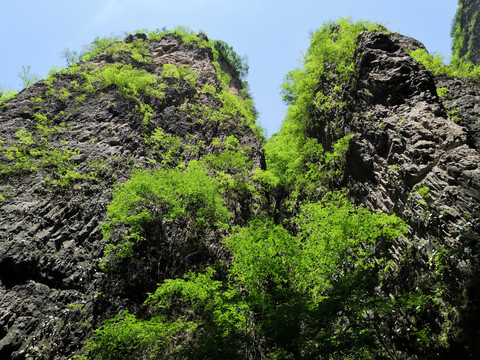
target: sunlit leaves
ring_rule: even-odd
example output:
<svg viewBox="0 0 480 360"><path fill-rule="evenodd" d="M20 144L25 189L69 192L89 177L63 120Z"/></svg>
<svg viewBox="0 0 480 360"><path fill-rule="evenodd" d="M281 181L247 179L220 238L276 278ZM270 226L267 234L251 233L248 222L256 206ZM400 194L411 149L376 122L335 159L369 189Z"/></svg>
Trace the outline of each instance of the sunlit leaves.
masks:
<svg viewBox="0 0 480 360"><path fill-rule="evenodd" d="M445 59L439 54L430 54L424 49L418 49L410 53L413 58L423 64L427 69L431 71L436 75L443 74L450 77L457 77L469 79L478 79L480 76L480 65L475 65L470 62L463 61L457 57L453 58L448 65L445 63Z"/></svg>
<svg viewBox="0 0 480 360"><path fill-rule="evenodd" d="M108 207L109 220L104 228L104 233L107 238L115 224L128 224L133 234L141 235L145 224L156 219L170 221L180 216L186 216L192 219L197 227L205 227L224 226L231 215L225 207L223 199L219 196L217 185L204 168L193 163L184 171L176 169L170 170L159 169L152 171L141 170L134 172L130 180L115 190L113 200Z"/></svg>

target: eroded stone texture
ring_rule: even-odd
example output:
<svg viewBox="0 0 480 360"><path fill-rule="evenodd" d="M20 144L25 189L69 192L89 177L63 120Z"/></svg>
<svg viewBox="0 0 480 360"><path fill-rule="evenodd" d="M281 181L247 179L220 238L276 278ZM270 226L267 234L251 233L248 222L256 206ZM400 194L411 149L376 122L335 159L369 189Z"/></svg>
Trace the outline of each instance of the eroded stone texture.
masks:
<svg viewBox="0 0 480 360"><path fill-rule="evenodd" d="M310 131L327 149L337 138L334 131L326 131L334 127L338 136L354 132L347 155L342 186L346 186L351 196L357 203L389 213L394 213L406 220L410 228L410 239L402 244L393 244L390 250L393 258L399 259L407 250L412 258L404 270L410 281L420 285L428 279L433 257L442 249L447 249L449 256L445 278L441 279L446 285L445 303L454 309L466 309L452 320L459 329L458 347L452 346L451 351L466 355L479 352L474 339L478 329L470 319L479 319L479 308L472 288L479 285L480 225L480 155L479 151L480 97L480 83L442 77L436 78L419 63L409 56L407 52L423 46L418 41L399 35L373 32L359 36L356 61L357 73L345 87L342 99L348 104L340 120L326 117L326 123L316 124L313 119ZM394 281L393 288L402 286L401 276ZM327 82L318 84L321 90L332 86ZM441 99L437 94L438 88L447 88L440 91Z"/></svg>
<svg viewBox="0 0 480 360"><path fill-rule="evenodd" d="M162 244L149 243L138 249L143 260L137 265L109 274L99 271L98 263L106 246L99 225L107 219L107 206L112 199L113 185L124 183L135 168L150 169L163 160L162 153L152 151L143 136L160 127L164 132L192 145L198 145L198 152L185 155L185 162L213 152L212 138L222 141L234 134L256 167L265 167L261 142L241 117L203 121L202 117L183 110L187 102L218 109L221 105L219 99L197 90L181 79L168 78L164 99L146 98L154 113L147 130L135 109L136 101L122 95L115 85L87 96L82 102L75 98L81 94L70 83L79 76L60 73L53 85L55 91L65 87L72 95L66 98L45 95L47 84L41 81L24 90L0 109L0 146L9 146L18 140L16 133L23 128L30 132L35 129L34 113L39 112L54 120L54 124L67 123L68 127L48 138L52 148L78 150L70 159L77 173L95 172L96 180L74 181L64 189L48 183L47 176L53 176L50 169L41 169L37 172L20 172L0 175L0 192L5 198L0 205L0 359L68 359L82 347L82 342L101 321L127 309L136 313L149 291L168 274L155 255L162 256ZM122 62L146 70L160 78L163 64L191 66L198 74L197 89L208 83L219 91L219 83L212 61L212 50L181 42L179 37L167 34L161 41L143 39L149 51L152 63L137 63L126 55ZM207 255L189 258L184 270L188 272L188 265L212 262L218 255L215 245L223 238L218 234L208 240ZM235 214L232 223L243 224L242 214L250 213L252 199L238 199L226 205ZM112 56L103 53L89 63L99 66L114 62ZM188 230L172 224L168 230L179 238ZM235 72L225 59L219 58L220 65L235 78ZM239 94L241 83L237 78L230 85L233 92ZM139 41L137 36L126 41ZM3 163L8 165L8 159L2 158ZM33 99L44 98L41 103Z"/></svg>

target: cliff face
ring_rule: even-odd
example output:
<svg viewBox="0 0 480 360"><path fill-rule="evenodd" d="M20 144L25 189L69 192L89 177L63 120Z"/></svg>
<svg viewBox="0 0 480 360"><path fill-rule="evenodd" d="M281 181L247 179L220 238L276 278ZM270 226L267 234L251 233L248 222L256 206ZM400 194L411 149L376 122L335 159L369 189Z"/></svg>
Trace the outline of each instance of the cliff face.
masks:
<svg viewBox="0 0 480 360"><path fill-rule="evenodd" d="M357 63L359 71L347 99L352 115L349 130L356 134L352 139L347 163L345 180L354 198L376 209L401 214L415 229L415 233L422 235L427 231L431 237L440 238L450 244L460 239L468 221L474 243L479 229L477 220L479 195L478 109L476 105L479 100L478 84L462 82L458 79L435 78L404 51L404 45L415 46L415 41L406 38L407 44L403 44L393 35L373 33L362 38ZM422 197L417 193L420 188L428 188L429 192ZM449 116L456 107L457 121ZM439 88L444 90L440 99L436 93ZM369 94L360 98L356 94Z"/></svg>
<svg viewBox="0 0 480 360"><path fill-rule="evenodd" d="M346 83L337 102L345 102L340 121L337 116L318 108L312 112L322 116L310 118L307 133L328 148L346 134L353 134L345 160L342 183L356 203L398 215L407 222L410 228L410 240L394 244L389 250L393 259L409 258L408 265L403 265L387 292L402 293L402 289L415 287L427 290L432 283L443 283L444 290L441 300L447 318L453 325L448 334L450 343L447 356L469 357L479 353L478 345L474 339L478 337L478 327L474 324L479 318L478 298L474 289L479 286L480 200L480 157L478 137L480 112L480 84L476 81L466 81L433 74L409 56L409 52L424 46L417 41L400 35L374 31L358 36L355 54L356 75ZM334 76L329 80L320 81L318 90L327 93L341 82ZM432 259L442 253L448 254L441 274L435 272Z"/></svg>
<svg viewBox="0 0 480 360"><path fill-rule="evenodd" d="M455 56L457 56L465 61L470 61L474 64L480 64L480 12L480 1L476 0L459 0L459 7L453 21L451 34L453 38L452 51Z"/></svg>
<svg viewBox="0 0 480 360"><path fill-rule="evenodd" d="M222 256L218 247L221 230L211 230L200 245L186 235L192 228L188 220L163 223L162 241L147 239L137 246L138 258L124 261L113 272L99 271L99 259L103 257L106 243L116 244L124 241L121 230L114 232L109 240L104 239L99 225L107 220L107 205L111 202L114 185L126 183L134 170L171 169L211 155L236 151L247 168L265 167L260 139L252 129L253 109L240 94L241 86L235 70L206 37L196 37L192 42L171 33L151 41L142 35L129 36L125 42L115 43L88 62L78 64L30 87L0 107L0 254L0 359L67 359L82 347L82 342L100 322L124 309L135 310L161 280L213 262ZM225 206L233 213L230 224L242 224L254 211L250 194L232 187ZM226 164L224 176L235 178L235 168Z"/></svg>
<svg viewBox="0 0 480 360"><path fill-rule="evenodd" d="M124 338L112 337L111 358L174 354L187 359L228 353L228 358L258 359L268 357L320 358L345 357L352 351L359 358L478 358L480 351L478 344L480 313L478 304L480 233L480 83L433 74L408 54L424 46L416 40L375 27L351 26L345 21L340 25L328 25L319 38L313 37L306 70L288 75L301 85L285 86L285 98L293 105L282 130L266 144L267 169L253 105L245 95L228 48L201 35L183 34L130 35L122 42L113 43L97 55L33 85L0 107L0 359L67 359L81 352L85 341L102 322L128 310L141 326ZM330 213L314 212L324 195L341 190L357 205L402 218L409 232L388 242L389 220L365 230L361 220L358 228L367 233L379 231L378 243L362 242L334 256L346 261L326 272L332 278L316 281L326 260L309 251L308 236L323 231L315 221L325 218L328 229ZM162 288L169 299L149 308L142 304L164 279L178 279ZM148 334L148 328L172 320L177 332L171 338ZM301 266L307 255L319 264L306 273ZM242 253L247 261L239 271L231 262ZM256 254L245 256L245 238L251 241ZM360 207L346 211L349 218L365 215ZM177 299L174 286L186 286L184 296ZM329 212L344 207L332 201ZM99 344L93 355L106 352ZM254 282L246 274L258 276L262 281ZM174 345L162 349L164 338ZM196 296L201 300L199 308L192 305ZM199 318L192 328L184 325ZM366 235L346 234L353 239ZM164 318L154 316L163 309Z"/></svg>

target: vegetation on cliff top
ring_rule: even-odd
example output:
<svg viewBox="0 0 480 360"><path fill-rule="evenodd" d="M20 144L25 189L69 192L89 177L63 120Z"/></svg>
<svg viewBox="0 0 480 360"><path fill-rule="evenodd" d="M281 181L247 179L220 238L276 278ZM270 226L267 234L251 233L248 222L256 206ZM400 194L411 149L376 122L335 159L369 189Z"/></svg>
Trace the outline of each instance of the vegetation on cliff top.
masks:
<svg viewBox="0 0 480 360"><path fill-rule="evenodd" d="M222 41L210 41L205 35L197 35L183 27L170 31L163 30L148 33L149 39L158 40L169 34L177 35L185 44L193 43L200 47L207 48L212 52L219 90L208 84L202 87L196 83L198 75L191 68L169 64L164 65L160 77L146 70L145 66L151 62L147 42L140 38L128 43L120 41L116 38L97 38L79 54L70 52L67 61L72 63L68 68L51 73L48 78L41 82L43 94L30 100L35 104L35 112L32 116L37 129L29 132L24 128L17 132L16 137L0 144L0 154L4 160L0 167L0 172L12 174L46 172L48 180L46 184L52 184L67 188L75 182L88 179L95 181L95 172L93 168L81 169L71 161L72 156L80 154L80 150L63 147L60 151L56 150L61 133L68 128L69 118L83 106L88 98L99 96L113 87L126 99L133 102L133 114L141 120L145 133L145 139L154 146L148 134L157 132L151 122L152 117L163 116L158 109L165 97L165 88L177 79L195 92L194 98L186 103L185 107L179 108L186 116L197 121L220 123L231 121L246 124L251 127L257 137L264 141L263 129L257 124L257 116L252 99L248 93L248 84L243 79L243 92L239 95L235 95L230 88L232 79L221 67L219 61L227 61L237 74L245 78L249 66L236 54L234 50ZM202 92L218 100L222 105L218 108L212 108L195 101ZM7 92L1 94L0 106L8 107L8 100L13 98L17 93ZM111 62L100 65L91 61L100 54L111 57ZM32 78L27 67L22 75L26 86L32 85ZM52 113L49 109L51 101L58 101L62 110Z"/></svg>
<svg viewBox="0 0 480 360"><path fill-rule="evenodd" d="M303 193L307 196L312 196L319 186L328 187L332 181L339 179L342 162L346 152L351 134L346 135L340 139L329 149L325 149L316 138L307 136L307 128L314 117L316 122L322 122L327 117L340 120L342 108L347 104L341 99L342 89L353 77L355 73L354 61L355 43L357 35L364 31L385 30L382 26L366 22L352 23L347 19L342 19L337 22L329 22L312 35L310 46L304 57L303 68L299 68L287 74L282 89L283 100L289 105L288 111L280 132L271 137L265 147L268 170L272 172L280 179L280 183L292 189L294 197ZM335 88L329 93L324 93L319 88L318 84L320 79L332 79L336 79ZM334 132L334 127L328 130Z"/></svg>
<svg viewBox="0 0 480 360"><path fill-rule="evenodd" d="M212 357L234 359L306 359L329 358L355 359L394 358L403 351L404 343L415 344L415 353L426 358L447 337L443 329L432 331L438 324L426 315L441 312L440 285L411 286L394 296L383 290L395 275L401 264L393 261L384 249L406 233L406 226L397 216L375 213L353 205L342 192L334 189L334 183L342 173L342 165L352 134L342 135L328 150L306 133L311 121L333 124L328 130L339 136L335 119L340 120L343 106L342 89L355 75L354 59L357 35L365 31L385 31L383 27L368 23L352 23L347 19L327 24L314 34L302 68L288 74L283 89L284 99L290 106L281 131L266 143L267 170L252 169L234 138L227 140L222 151L189 163L174 162L177 168L136 172L128 182L118 188L108 209L109 219L103 228L107 240L114 231L125 236L120 245L108 245L102 265L115 266L115 258L135 256L135 243L149 237L164 238L162 223L182 219L184 226L190 227L199 242L206 242L205 233L222 229L227 232L222 241L230 260L186 272L181 276L164 279L148 296L144 304L149 311L142 319L126 311L103 323L86 343L85 354L78 358L119 359L129 357L204 359ZM283 194L291 209L296 208L295 214L284 221L277 219L271 208L259 206L244 226L229 226L230 212L225 206L231 196L242 191L255 199L263 198L260 192L266 189ZM318 87L319 79L336 79L332 93L324 93ZM176 154L176 140L157 133L159 141L165 141L172 155ZM441 272L441 257L431 265Z"/></svg>
<svg viewBox="0 0 480 360"><path fill-rule="evenodd" d="M151 155L151 167L132 170L128 181L115 186L102 229L106 248L98 266L107 273L134 264L141 266L144 259L137 252L145 242L155 242L163 253L160 260L178 258L178 262L171 261L159 285L143 295L145 312L140 316L125 311L103 322L85 343L84 355L77 355L77 359L170 358L200 359L209 358L248 359L351 359L396 358L410 351L416 357L434 358L434 349L448 345L449 331L442 299L443 285L439 283L403 283L401 291L392 292L389 287L408 257L395 261L385 249L407 234L407 225L396 216L373 212L353 204L338 186L353 133L341 133L345 104L344 92L356 76L355 60L358 36L364 32L387 31L382 26L366 22L352 23L348 18L326 24L313 34L302 67L287 74L282 90L284 101L290 106L281 130L265 142L245 80L249 68L228 44L180 29L147 32L147 40L160 40L169 33L179 37L183 43L210 49L219 86L198 85L199 75L190 67L165 64L157 76L146 70L151 62L146 41L141 38L127 44L116 38L98 38L81 52L65 51L68 68L51 75L43 83L43 97L29 99L36 104L37 112L31 115L35 129L21 128L9 142L0 143L0 174L5 175L46 172L47 183L66 188L80 180L97 181L92 165L81 170L72 160L81 150L58 146L60 133L68 129L68 114L60 112L52 119L44 104L51 98L81 107L90 96L101 96L111 88L131 105L132 118L139 122L142 140ZM209 144L192 137L169 134L153 123L169 86L178 89L182 86L195 94L176 109L192 121L218 124L247 124L265 145L267 169L255 168L248 154L249 148L232 135L222 140L214 137ZM479 77L479 69L456 59L448 66L420 49L410 54L432 71L450 76ZM224 257L188 269L185 262L200 248L204 249L213 238ZM231 78L219 64L226 60L243 81L243 90L238 96L231 91ZM333 141L323 144L308 132L321 125ZM430 270L442 276L444 252L431 258ZM218 102L217 108L196 102L200 95ZM112 62L99 65L91 61L102 55L111 57ZM12 94L1 94L0 105L7 106ZM171 235L171 223L186 232ZM333 85L328 91L318 86L322 81ZM248 211L236 207L249 201ZM241 210L243 223L235 223ZM68 80L60 87L58 83L61 77Z"/></svg>
<svg viewBox="0 0 480 360"><path fill-rule="evenodd" d="M480 9L477 2L469 0L459 0L457 11L453 20L451 29L452 43L452 50L453 58L467 62L472 61L479 54L473 54L474 49L478 51L478 30L480 27Z"/></svg>
<svg viewBox="0 0 480 360"><path fill-rule="evenodd" d="M475 65L471 62L462 60L462 59L455 55L453 57L447 65L444 57L440 54L431 54L424 49L418 49L410 53L410 54L414 59L422 63L426 68L434 73L434 75L443 75L471 80L475 80L480 78L480 65Z"/></svg>

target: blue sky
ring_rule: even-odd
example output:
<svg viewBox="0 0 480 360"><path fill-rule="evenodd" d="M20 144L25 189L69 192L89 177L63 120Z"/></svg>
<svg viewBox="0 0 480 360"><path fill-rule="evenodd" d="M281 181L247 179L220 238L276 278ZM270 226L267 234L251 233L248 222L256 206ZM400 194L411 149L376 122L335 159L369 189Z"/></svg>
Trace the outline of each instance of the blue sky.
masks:
<svg viewBox="0 0 480 360"><path fill-rule="evenodd" d="M197 31L202 30L211 38L226 41L238 54L247 56L250 69L248 78L262 124L270 135L278 131L286 111L279 94L281 84L287 72L299 66L298 60L309 46L309 32L318 29L325 21L349 16L356 20L368 20L384 23L390 29L422 41L430 52L439 52L445 55L450 55L450 26L457 7L457 0L275 0L244 0L238 1L220 0L93 0L73 1L69 0L1 0L0 27L2 35L0 59L0 87L19 90L21 82L17 75L22 69L22 65L30 65L34 74L44 77L53 65L64 66L64 62L60 55L63 49L79 50L97 36L108 36L143 28L152 29L182 25Z"/></svg>

